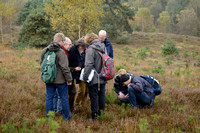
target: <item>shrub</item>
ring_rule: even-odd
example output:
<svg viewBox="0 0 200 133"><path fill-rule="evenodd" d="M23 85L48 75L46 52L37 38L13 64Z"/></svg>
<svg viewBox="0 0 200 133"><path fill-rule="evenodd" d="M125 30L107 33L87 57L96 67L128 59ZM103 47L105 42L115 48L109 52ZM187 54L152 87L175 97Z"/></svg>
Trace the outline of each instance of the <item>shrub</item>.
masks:
<svg viewBox="0 0 200 133"><path fill-rule="evenodd" d="M25 46L32 47L40 47L47 46L52 40L52 36L53 36L55 32L53 31L49 21L46 21L45 18L46 13L44 9L42 8L39 8L32 10L28 16L23 24L23 26L20 31L18 37L18 42L16 45L19 47L27 47Z"/></svg>
<svg viewBox="0 0 200 133"><path fill-rule="evenodd" d="M148 31L151 32L156 32L156 29L154 28L152 28Z"/></svg>
<svg viewBox="0 0 200 133"><path fill-rule="evenodd" d="M168 38L167 38L163 44L162 51L163 56L172 55L178 56L177 55L179 54L179 50L176 48L176 44L172 39Z"/></svg>
<svg viewBox="0 0 200 133"><path fill-rule="evenodd" d="M134 27L134 31L139 31L137 32L141 31L141 26L136 24Z"/></svg>
<svg viewBox="0 0 200 133"><path fill-rule="evenodd" d="M115 69L117 73L120 69L124 69L127 70L127 67L122 63L119 65L115 66Z"/></svg>
<svg viewBox="0 0 200 133"><path fill-rule="evenodd" d="M192 56L194 59L197 55L198 57L198 52L196 51L194 52L192 52Z"/></svg>
<svg viewBox="0 0 200 133"><path fill-rule="evenodd" d="M145 53L149 51L149 47L147 45L146 47L139 49L137 53L137 57L140 58L144 59L144 57L145 59L148 55Z"/></svg>
<svg viewBox="0 0 200 133"><path fill-rule="evenodd" d="M157 64L159 65L155 67L154 68L152 71L152 73L158 73L163 74L165 72L162 68L162 65L161 64Z"/></svg>
<svg viewBox="0 0 200 133"><path fill-rule="evenodd" d="M125 52L129 51L129 49L128 45L126 45L125 44L124 49Z"/></svg>
<svg viewBox="0 0 200 133"><path fill-rule="evenodd" d="M126 44L128 42L129 38L128 36L119 36L116 41L117 44Z"/></svg>
<svg viewBox="0 0 200 133"><path fill-rule="evenodd" d="M200 54L197 58L197 61L200 62Z"/></svg>

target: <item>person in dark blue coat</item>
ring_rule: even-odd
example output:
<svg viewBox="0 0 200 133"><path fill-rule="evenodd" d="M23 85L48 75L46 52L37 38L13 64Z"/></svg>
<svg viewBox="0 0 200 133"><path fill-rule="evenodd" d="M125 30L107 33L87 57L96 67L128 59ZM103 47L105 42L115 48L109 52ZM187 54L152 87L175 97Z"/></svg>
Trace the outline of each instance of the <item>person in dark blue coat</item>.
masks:
<svg viewBox="0 0 200 133"><path fill-rule="evenodd" d="M150 91L153 89L151 84L141 77L139 76L134 76L133 74L127 73L126 74L126 70L122 69L122 70L120 69L119 75L116 76L115 79L114 87L120 101L123 102L130 103L130 105L132 108L139 107L143 107L146 105L150 106L151 107L153 106L153 102L155 98L155 95L153 91Z"/></svg>
<svg viewBox="0 0 200 133"><path fill-rule="evenodd" d="M113 48L111 43L109 39L107 37L106 39L106 34L107 34L105 30L100 30L99 33L99 38L100 42L105 44L106 49L105 53L106 51L107 55L113 59Z"/></svg>
<svg viewBox="0 0 200 133"><path fill-rule="evenodd" d="M88 93L88 88L85 83L85 82L79 80L81 71L84 67L85 59L85 54L86 44L84 42L84 38L80 38L79 40L75 42L75 43L71 48L68 53L69 53L69 66L72 74L73 80L74 81L76 82L76 87L78 87L78 93L76 99L76 101L75 98L76 90L71 93L73 99L71 100L73 103L69 104L74 106L74 100L76 106L84 103L87 97Z"/></svg>

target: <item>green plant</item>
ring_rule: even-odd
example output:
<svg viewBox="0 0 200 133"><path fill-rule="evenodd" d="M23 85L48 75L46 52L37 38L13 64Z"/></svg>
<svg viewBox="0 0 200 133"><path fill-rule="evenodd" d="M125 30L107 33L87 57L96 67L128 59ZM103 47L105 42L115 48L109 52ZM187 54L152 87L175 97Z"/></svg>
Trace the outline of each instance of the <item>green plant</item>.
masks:
<svg viewBox="0 0 200 133"><path fill-rule="evenodd" d="M190 57L189 56L188 51L184 51L183 57L186 58Z"/></svg>
<svg viewBox="0 0 200 133"><path fill-rule="evenodd" d="M148 123L147 119L143 118L140 118L139 121L139 126L140 132L144 133L148 133L149 132L148 129Z"/></svg>
<svg viewBox="0 0 200 133"><path fill-rule="evenodd" d="M196 51L194 52L192 52L192 56L194 59L197 55L198 57L198 52Z"/></svg>
<svg viewBox="0 0 200 133"><path fill-rule="evenodd" d="M104 113L102 109L101 111L100 109L101 115L100 114L97 118L101 120L109 119L109 117L110 117L108 113Z"/></svg>
<svg viewBox="0 0 200 133"><path fill-rule="evenodd" d="M156 32L156 28L152 28L148 31L151 32Z"/></svg>
<svg viewBox="0 0 200 133"><path fill-rule="evenodd" d="M168 57L167 55L166 60L165 64L167 65L170 65L174 63L172 61L169 55Z"/></svg>
<svg viewBox="0 0 200 133"><path fill-rule="evenodd" d="M141 26L136 24L134 27L134 31L141 31Z"/></svg>
<svg viewBox="0 0 200 133"><path fill-rule="evenodd" d="M123 50L126 52L130 49L128 45L125 45Z"/></svg>
<svg viewBox="0 0 200 133"><path fill-rule="evenodd" d="M110 104L114 103L115 99L116 96L111 94L112 93L108 93L106 94L106 98L105 102L106 104Z"/></svg>
<svg viewBox="0 0 200 133"><path fill-rule="evenodd" d="M86 133L90 133L90 128L91 130L90 126L88 126L86 132Z"/></svg>
<svg viewBox="0 0 200 133"><path fill-rule="evenodd" d="M179 66L178 68L174 73L177 77L180 76L181 72L181 70Z"/></svg>
<svg viewBox="0 0 200 133"><path fill-rule="evenodd" d="M3 78L6 74L6 70L5 69L0 67L0 74Z"/></svg>
<svg viewBox="0 0 200 133"><path fill-rule="evenodd" d="M193 116L189 115L187 118L187 121L193 123L194 123L194 121Z"/></svg>
<svg viewBox="0 0 200 133"><path fill-rule="evenodd" d="M7 123L2 125L1 127L3 132L7 133L18 132L18 130L17 129L13 123L14 118L13 120L12 116Z"/></svg>
<svg viewBox="0 0 200 133"><path fill-rule="evenodd" d="M200 54L197 58L197 61L200 62Z"/></svg>
<svg viewBox="0 0 200 133"><path fill-rule="evenodd" d="M166 71L164 71L161 64L158 64L158 66L155 66L152 71L152 73L158 73L162 74Z"/></svg>
<svg viewBox="0 0 200 133"><path fill-rule="evenodd" d="M115 69L117 73L120 69L124 69L127 70L127 66L126 68L125 64L121 63L120 65L115 66Z"/></svg>
<svg viewBox="0 0 200 133"><path fill-rule="evenodd" d="M179 51L177 47L176 49L176 44L171 38L167 38L163 44L163 47L160 48L162 48L162 52L163 56L172 55L173 55L177 56L179 53Z"/></svg>
<svg viewBox="0 0 200 133"><path fill-rule="evenodd" d="M137 55L138 58L142 58L143 59L147 57L146 51L147 53L149 51L149 47L147 46L145 47L144 47L138 50Z"/></svg>
<svg viewBox="0 0 200 133"><path fill-rule="evenodd" d="M128 42L129 38L128 36L119 36L116 41L117 44L126 44Z"/></svg>
<svg viewBox="0 0 200 133"><path fill-rule="evenodd" d="M153 117L151 118L158 120L160 117L160 115L156 114L150 116Z"/></svg>

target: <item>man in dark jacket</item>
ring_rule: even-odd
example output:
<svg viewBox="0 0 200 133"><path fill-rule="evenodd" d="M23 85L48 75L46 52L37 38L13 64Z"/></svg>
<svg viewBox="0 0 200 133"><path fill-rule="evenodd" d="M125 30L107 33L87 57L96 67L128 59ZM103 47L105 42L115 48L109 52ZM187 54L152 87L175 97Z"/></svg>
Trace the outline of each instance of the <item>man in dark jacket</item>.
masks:
<svg viewBox="0 0 200 133"><path fill-rule="evenodd" d="M106 34L107 34L105 30L100 30L99 33L99 38L100 42L105 44L106 49L105 54L106 52L108 56L112 58L113 58L113 48L111 43L109 39L107 37L106 39Z"/></svg>
<svg viewBox="0 0 200 133"><path fill-rule="evenodd" d="M85 58L85 51L86 45L84 41L84 38L80 38L79 40L75 42L75 43L71 48L69 51L69 66L72 71L71 70L72 74L73 80L75 80L77 85L75 86L79 88L78 91L78 93L75 101L75 105L78 105L83 104L86 99L88 94L87 87L84 81L80 81L79 79L82 68L84 68ZM73 95L74 97L72 102L74 102L75 94L74 93L70 95ZM70 103L70 107L72 104L72 103ZM74 81L73 82L74 84Z"/></svg>
<svg viewBox="0 0 200 133"><path fill-rule="evenodd" d="M153 91L151 91L153 86L144 79L139 76L135 76L132 74L128 73L124 73L117 76L116 75L114 86L119 95L119 100L120 98L122 102L129 102L132 108L140 106L141 107L146 106L144 105L148 105L151 107L153 106L153 102L155 97L155 95ZM117 88L120 88L121 91L117 91L116 87ZM126 93L123 93L124 92Z"/></svg>
<svg viewBox="0 0 200 133"><path fill-rule="evenodd" d="M98 40L98 36L96 34L92 33L93 34L87 34L84 39L85 39L85 43L89 45L87 51L85 61L85 65L83 79L85 81L87 81L92 69L95 70L94 76L93 77L91 81L88 85L91 104L92 115L92 119L95 120L98 115L100 115L101 111L104 111L105 105L105 83L107 82L99 78L98 74L101 72L103 65L102 57L101 56L98 52L104 53L104 45ZM98 102L99 104L99 111L98 108Z"/></svg>
<svg viewBox="0 0 200 133"><path fill-rule="evenodd" d="M64 34L60 33L56 33L54 37L54 42L53 42L42 51L41 57L40 64L42 64L44 57L45 53L49 50L50 51L54 51L56 55L56 59L57 75L53 83L46 84L46 113L47 115L49 111L53 111L53 99L56 92L56 88L58 91L58 93L61 99L62 107L62 114L64 115L64 119L70 120L69 119L72 117L69 110L68 93L68 85L71 85L72 79L72 78L69 67L68 66L68 61L67 56L63 50L60 49L62 49L62 45L64 45L65 38Z"/></svg>

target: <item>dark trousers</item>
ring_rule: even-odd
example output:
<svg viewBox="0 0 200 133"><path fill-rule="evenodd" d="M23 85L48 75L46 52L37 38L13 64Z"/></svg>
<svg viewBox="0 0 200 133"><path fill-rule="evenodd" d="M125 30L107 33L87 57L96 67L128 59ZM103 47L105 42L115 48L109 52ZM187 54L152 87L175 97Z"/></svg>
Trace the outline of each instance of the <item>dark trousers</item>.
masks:
<svg viewBox="0 0 200 133"><path fill-rule="evenodd" d="M75 84L73 79L72 84L73 85L69 85L69 91L68 96L69 94L69 99L70 111L73 111L74 109L74 104L76 93L76 89Z"/></svg>
<svg viewBox="0 0 200 133"><path fill-rule="evenodd" d="M105 84L101 84L100 86L100 90L98 90L98 84L94 84L96 85L88 86L89 90L89 95L91 103L92 119L95 119L99 114L100 116L101 111L104 111L105 105Z"/></svg>
<svg viewBox="0 0 200 133"><path fill-rule="evenodd" d="M139 92L135 91L132 87L129 87L128 90L129 96L129 100L131 107L138 107L138 105L144 107L142 106L149 105L150 105L150 104L152 100L152 99L147 93L143 91L144 92Z"/></svg>

